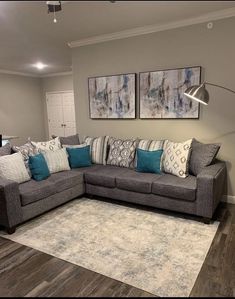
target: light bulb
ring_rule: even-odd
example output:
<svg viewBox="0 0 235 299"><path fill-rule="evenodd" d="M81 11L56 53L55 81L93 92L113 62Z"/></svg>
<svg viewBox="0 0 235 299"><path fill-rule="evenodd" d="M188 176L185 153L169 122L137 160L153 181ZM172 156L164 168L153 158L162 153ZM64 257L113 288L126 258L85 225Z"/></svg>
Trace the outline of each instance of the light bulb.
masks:
<svg viewBox="0 0 235 299"><path fill-rule="evenodd" d="M53 21L55 23L57 23L57 19L55 17Z"/></svg>
<svg viewBox="0 0 235 299"><path fill-rule="evenodd" d="M43 68L47 67L47 65L40 62L37 62L37 63L33 65L35 67L40 70L45 69Z"/></svg>

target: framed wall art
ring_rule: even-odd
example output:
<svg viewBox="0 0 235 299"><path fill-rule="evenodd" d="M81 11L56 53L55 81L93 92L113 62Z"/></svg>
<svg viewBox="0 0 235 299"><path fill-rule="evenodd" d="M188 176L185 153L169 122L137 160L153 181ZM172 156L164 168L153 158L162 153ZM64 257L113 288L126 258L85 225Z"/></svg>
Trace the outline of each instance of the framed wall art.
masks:
<svg viewBox="0 0 235 299"><path fill-rule="evenodd" d="M94 77L88 78L89 107L90 119L136 119L136 76L135 72L130 74L110 75L111 76Z"/></svg>
<svg viewBox="0 0 235 299"><path fill-rule="evenodd" d="M140 119L198 119L199 117L200 104L197 102L189 99L184 95L184 91L191 86L200 84L201 80L201 66L197 66L193 67L189 67L173 69L145 72L140 73L139 92L140 99L139 102Z"/></svg>

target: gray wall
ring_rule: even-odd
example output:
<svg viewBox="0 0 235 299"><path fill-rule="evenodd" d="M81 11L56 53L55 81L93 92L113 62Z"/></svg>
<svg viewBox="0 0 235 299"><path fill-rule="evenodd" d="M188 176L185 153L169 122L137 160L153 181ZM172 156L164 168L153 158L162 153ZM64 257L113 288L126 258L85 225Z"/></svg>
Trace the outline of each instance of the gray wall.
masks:
<svg viewBox="0 0 235 299"><path fill-rule="evenodd" d="M176 141L183 141L189 138L194 137L203 142L218 142L223 144L218 157L227 161L229 173L228 190L228 195L235 195L235 123L234 119L235 103L234 95L220 89L208 87L211 98L210 105L201 107L200 120L89 120L87 77L122 73L174 68L199 65L203 67L203 72L207 81L223 85L235 89L234 61L235 45L234 31L235 25L235 17L214 22L213 30L208 30L205 23L172 30L125 39L80 47L72 50L75 99L78 132L82 135L88 134L93 136L104 135L127 137L135 136L154 139L166 138Z"/></svg>
<svg viewBox="0 0 235 299"><path fill-rule="evenodd" d="M29 136L33 140L43 140L45 137L45 132L43 110L41 95L41 90L40 79L16 75L0 74L0 131L5 135L15 135L20 137L12 143L19 144L24 144Z"/></svg>
<svg viewBox="0 0 235 299"><path fill-rule="evenodd" d="M44 122L46 133L46 137L49 138L51 138L50 137L48 133L47 111L46 102L46 92L51 92L62 91L73 90L73 79L72 75L58 75L60 76L49 77L45 77L41 79L41 84L42 96L44 115Z"/></svg>

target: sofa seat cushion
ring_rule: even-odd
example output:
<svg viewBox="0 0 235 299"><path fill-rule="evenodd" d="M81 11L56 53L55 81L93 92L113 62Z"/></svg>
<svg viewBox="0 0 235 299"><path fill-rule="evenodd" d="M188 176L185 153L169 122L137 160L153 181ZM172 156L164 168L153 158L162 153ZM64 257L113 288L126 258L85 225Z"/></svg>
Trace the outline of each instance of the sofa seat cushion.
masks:
<svg viewBox="0 0 235 299"><path fill-rule="evenodd" d="M85 173L89 173L95 171L97 171L101 166L102 168L102 165L94 164L90 165L92 166L86 167L81 167L73 169L74 172L83 173L81 174L85 175Z"/></svg>
<svg viewBox="0 0 235 299"><path fill-rule="evenodd" d="M121 175L116 177L116 187L120 189L142 193L146 193L150 194L152 190L152 184L153 182L161 177L161 175L152 173L141 173L134 170L128 169L129 170L125 173Z"/></svg>
<svg viewBox="0 0 235 299"><path fill-rule="evenodd" d="M54 183L50 182L47 180L40 181L30 180L30 181L23 183L19 185L19 189L21 201L22 206L24 206L50 196L56 193L56 188Z"/></svg>
<svg viewBox="0 0 235 299"><path fill-rule="evenodd" d="M72 170L67 170L69 171L65 171L52 174L48 179L48 182L55 184L56 191L57 193L71 188L78 185L83 183L83 174Z"/></svg>
<svg viewBox="0 0 235 299"><path fill-rule="evenodd" d="M160 178L153 182L152 187L152 193L155 194L164 196L174 198L180 199L188 201L194 201L196 198L196 189L197 185L196 178L195 176L190 176L190 174L187 178L183 178L177 177L173 175L167 174L163 174Z"/></svg>
<svg viewBox="0 0 235 299"><path fill-rule="evenodd" d="M127 168L117 167L118 166L113 166L105 165L107 166L102 166L96 169L96 171L88 172L85 173L85 182L89 184L101 186L111 188L115 188L116 186L116 177L118 176L122 176L127 170Z"/></svg>

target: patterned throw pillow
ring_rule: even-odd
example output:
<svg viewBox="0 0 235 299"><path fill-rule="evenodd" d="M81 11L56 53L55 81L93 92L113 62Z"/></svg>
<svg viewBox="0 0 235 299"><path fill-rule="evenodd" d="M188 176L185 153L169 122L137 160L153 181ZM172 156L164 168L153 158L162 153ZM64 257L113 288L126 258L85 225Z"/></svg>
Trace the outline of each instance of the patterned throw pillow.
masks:
<svg viewBox="0 0 235 299"><path fill-rule="evenodd" d="M65 148L61 149L53 151L44 151L43 154L47 163L49 170L51 174L54 173L62 171L70 170L70 168L68 160L68 156L67 152Z"/></svg>
<svg viewBox="0 0 235 299"><path fill-rule="evenodd" d="M95 137L87 137L87 135L84 139L84 143L87 145L90 145L90 149L92 161L92 163L97 164L101 164L106 165L107 146L108 144L109 136Z"/></svg>
<svg viewBox="0 0 235 299"><path fill-rule="evenodd" d="M8 155L0 157L0 177L3 177L10 180L20 183L26 182L26 181L30 180L30 177L25 166L21 153L14 153L16 154Z"/></svg>
<svg viewBox="0 0 235 299"><path fill-rule="evenodd" d="M29 141L28 142L21 146L12 146L13 151L17 153L21 153L23 157L26 168L31 178L31 173L29 167L29 156L33 156L38 154L39 152L37 148Z"/></svg>
<svg viewBox="0 0 235 299"><path fill-rule="evenodd" d="M138 143L138 139L125 139L127 140L118 139L111 137L109 141L110 148L108 158L107 164L112 165L123 167L132 168L134 167L134 161L136 149Z"/></svg>
<svg viewBox="0 0 235 299"><path fill-rule="evenodd" d="M138 148L143 150L154 151L158 150L163 149L164 141L165 140L147 140L141 139L138 144Z"/></svg>
<svg viewBox="0 0 235 299"><path fill-rule="evenodd" d="M82 148L87 146L87 144L85 143L77 145L63 144L62 147L65 148Z"/></svg>
<svg viewBox="0 0 235 299"><path fill-rule="evenodd" d="M191 152L191 147L192 139L191 139L181 143L177 143L166 140L164 144L163 164L164 170L167 174L168 173L175 175L182 178L186 178L188 175L188 168L189 160Z"/></svg>
<svg viewBox="0 0 235 299"><path fill-rule="evenodd" d="M61 149L61 145L59 137L57 137L53 139L46 142L37 142L31 141L32 144L37 148L39 152L51 151L55 151L59 149Z"/></svg>

